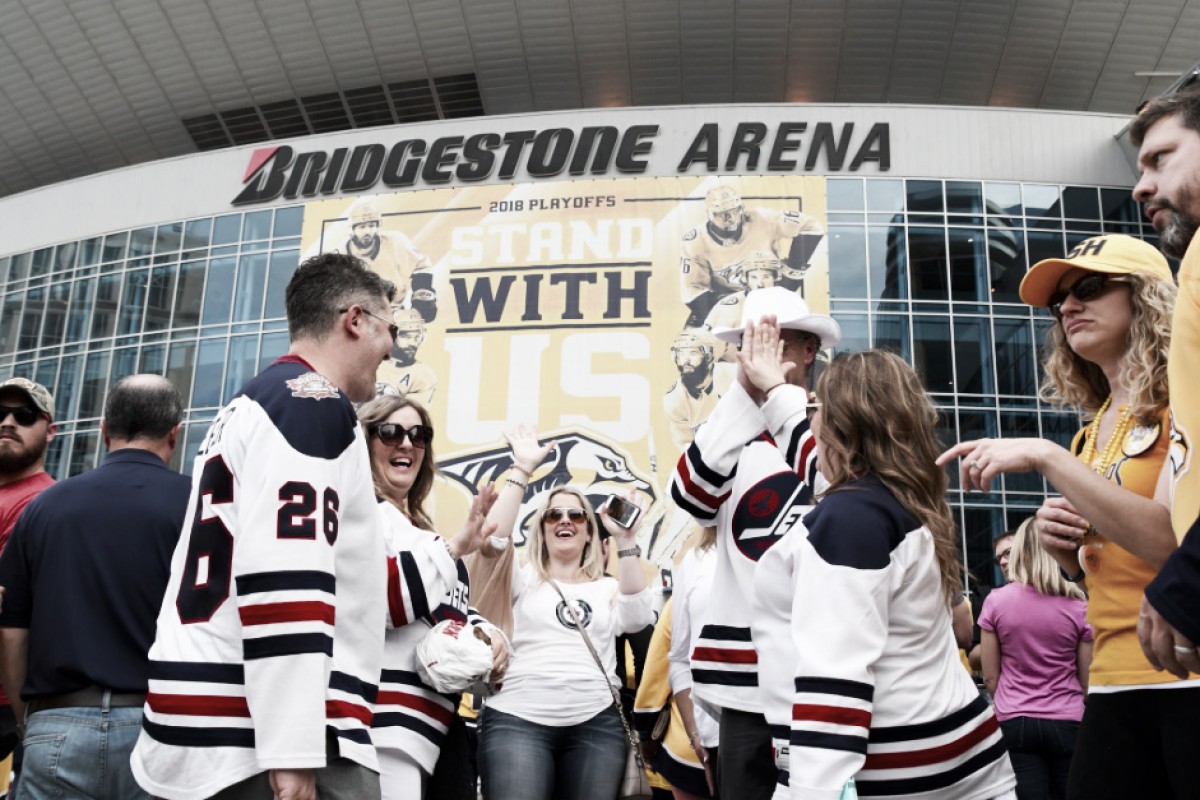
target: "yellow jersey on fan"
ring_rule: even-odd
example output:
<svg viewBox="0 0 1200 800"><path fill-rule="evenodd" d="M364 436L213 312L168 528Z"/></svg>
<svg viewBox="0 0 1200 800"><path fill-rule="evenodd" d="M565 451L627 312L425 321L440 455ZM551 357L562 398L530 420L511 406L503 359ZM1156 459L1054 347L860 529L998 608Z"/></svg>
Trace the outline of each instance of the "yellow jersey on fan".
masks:
<svg viewBox="0 0 1200 800"><path fill-rule="evenodd" d="M1157 573L1156 567L1129 552L1104 535L1104 523L1094 523L1100 534L1084 537L1080 564L1086 564L1086 585L1088 596L1087 619L1095 630L1094 653L1088 683L1092 687L1162 684L1178 680L1166 672L1157 672L1149 665L1139 645L1136 627L1143 591ZM1108 468L1105 477L1116 484L1146 498L1153 498L1158 480L1170 443L1168 413L1164 410L1154 428L1135 426L1126 434L1122 448L1114 464ZM1079 453L1087 430L1085 426L1076 436L1072 451Z"/></svg>
<svg viewBox="0 0 1200 800"><path fill-rule="evenodd" d="M1196 391L1195 353L1200 353L1200 235L1194 236L1183 258L1178 275L1179 291L1173 316L1171 351L1168 361L1168 384L1171 388L1172 437L1169 455L1174 476L1172 488L1172 522L1177 539L1180 543L1200 516L1200 466L1194 463L1194 445L1200 435L1200 392Z"/></svg>

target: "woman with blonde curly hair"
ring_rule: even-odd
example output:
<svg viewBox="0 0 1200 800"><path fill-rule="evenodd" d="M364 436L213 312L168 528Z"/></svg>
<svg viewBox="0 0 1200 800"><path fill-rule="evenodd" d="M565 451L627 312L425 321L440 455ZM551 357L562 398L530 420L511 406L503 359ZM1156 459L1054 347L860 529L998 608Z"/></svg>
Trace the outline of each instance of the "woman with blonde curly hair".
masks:
<svg viewBox="0 0 1200 800"><path fill-rule="evenodd" d="M1031 516L1019 526L1013 539L1008 575L1011 582L987 594L980 617L983 677L994 698L995 710L1016 772L1018 800L1038 800L1052 796L1065 797L1068 772L1084 707L1083 699L1092 652L1093 631L1086 621L1086 599L1079 586L1062 578L1057 565L1039 542L1035 521Z"/></svg>
<svg viewBox="0 0 1200 800"><path fill-rule="evenodd" d="M1041 439L987 439L961 443L940 456L939 464L960 456L963 488L987 491L992 479L1005 472L1038 471L1064 496L1049 498L1037 513L1039 537L1067 579L1087 588L1088 616L1096 637L1088 684L1088 698L1071 767L1069 797L1191 797L1200 781L1200 731L1179 714L1200 714L1200 683L1153 670L1140 649L1136 628L1143 591L1176 545L1165 501L1170 470L1165 465L1170 444L1166 366L1176 288L1167 262L1155 247L1126 235L1104 235L1082 241L1063 258L1043 260L1032 267L1020 286L1021 299L1036 307L1048 307L1056 322L1049 334L1044 396L1057 404L1077 408L1085 421L1069 450Z"/></svg>
<svg viewBox="0 0 1200 800"><path fill-rule="evenodd" d="M933 463L938 452L937 413L913 369L894 353L870 350L837 356L819 377L816 392L821 404L811 421L822 471L830 483L814 509L801 509L793 528L761 558L756 569L754 642L759 654L760 689L781 772L775 798L838 798L852 779L859 797L907 796L938 800L1010 798L1015 782L996 719L961 663L952 627L952 604L963 588L954 521L946 499L948 476ZM752 338L748 329L739 358L755 386L768 386L778 372L779 350L770 333ZM759 505L773 500L760 490Z"/></svg>

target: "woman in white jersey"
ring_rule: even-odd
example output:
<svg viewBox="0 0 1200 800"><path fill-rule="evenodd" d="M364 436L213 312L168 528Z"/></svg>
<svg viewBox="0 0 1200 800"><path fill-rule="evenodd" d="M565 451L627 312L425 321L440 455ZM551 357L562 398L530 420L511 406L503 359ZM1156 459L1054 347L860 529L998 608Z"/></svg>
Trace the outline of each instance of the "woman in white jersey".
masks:
<svg viewBox="0 0 1200 800"><path fill-rule="evenodd" d="M389 546L388 584L389 626L385 637L384 660L371 732L380 763L383 800L419 800L424 797L432 774L459 776L462 786L456 794L471 792L466 735L463 721L454 714L461 696L439 694L422 682L416 673L416 647L433 625L446 619L481 627L493 646L493 678L502 673L509 658L504 636L468 606L469 586L467 569L460 559L475 550L495 527L483 521L495 496L489 484L476 497L461 531L451 539L440 538L423 506L436 474L433 449L434 430L427 410L411 400L387 394L365 404L357 411L368 441L374 482Z"/></svg>
<svg viewBox="0 0 1200 800"><path fill-rule="evenodd" d="M576 487L561 486L545 492L545 501L530 520L526 547L528 564L512 570L514 660L500 691L487 701L480 719L478 757L484 800L612 800L617 794L626 761L626 738L607 683L616 678L616 636L640 630L654 621L651 598L638 558L637 524L626 530L601 512L599 523L587 497ZM605 576L599 524L609 531L618 556L617 578ZM574 617L552 582L572 604L604 665L602 673L575 626ZM516 508L510 517L498 521L501 538L510 534ZM521 471L528 472L538 465L532 457ZM513 442L518 465L522 450ZM513 486L509 494L516 496L523 487ZM497 509L507 500L502 493Z"/></svg>
<svg viewBox="0 0 1200 800"><path fill-rule="evenodd" d="M1011 796L1015 781L997 721L961 664L952 628L951 605L962 589L954 523L946 498L947 475L933 463L940 446L936 434L937 413L912 368L896 355L881 350L839 355L820 376L816 389L821 405L812 419L822 471L830 483L820 502L758 562L756 574L756 623L752 634L759 652L764 711L781 757L776 798L837 798L852 778L860 797L903 797L926 800L977 800ZM780 372L777 330L766 323L752 335L748 328L740 358L754 384L768 387Z"/></svg>

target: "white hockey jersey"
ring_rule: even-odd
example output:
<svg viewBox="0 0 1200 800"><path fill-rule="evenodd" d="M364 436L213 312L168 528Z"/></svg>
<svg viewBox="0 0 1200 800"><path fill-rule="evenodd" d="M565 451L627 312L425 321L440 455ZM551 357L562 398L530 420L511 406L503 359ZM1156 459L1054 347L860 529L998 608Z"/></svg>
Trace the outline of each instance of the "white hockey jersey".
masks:
<svg viewBox="0 0 1200 800"><path fill-rule="evenodd" d="M386 610L386 552L372 485L367 448L351 402L329 381L296 356L284 356L249 382L213 423L195 461L187 523L172 560L171 575L150 654L150 679L142 731L131 760L134 776L148 793L171 800L199 800L257 773L274 768L319 768L326 765L327 737L332 735L340 755L374 770L378 768L370 730L382 660Z"/></svg>
<svg viewBox="0 0 1200 800"><path fill-rule="evenodd" d="M379 509L389 541L388 572L389 620L384 649L384 661L371 736L377 748L405 751L427 775L432 773L460 696L439 694L422 682L416 671L416 648L434 624L448 619L471 625L488 625L488 636L501 635L469 605L469 577L463 561L451 559L443 539L435 533L417 527L389 502L380 502Z"/></svg>
<svg viewBox="0 0 1200 800"><path fill-rule="evenodd" d="M847 779L854 777L859 797L899 797L926 800L979 800L997 797L1016 786L1004 741L991 707L983 700L960 662L931 535L874 475L867 475L827 495L756 567L753 637L761 659L760 680L765 712L777 754L789 747L775 798L837 800Z"/></svg>
<svg viewBox="0 0 1200 800"><path fill-rule="evenodd" d="M717 526L717 563L712 585L713 602L692 652L693 694L708 705L761 713L758 691L758 659L751 633L751 607L755 564L811 506L817 477L816 443L807 420L807 397L803 389L785 385L775 390L760 409L736 380L697 432L693 443L682 455L672 476L671 495L677 505L703 526Z"/></svg>

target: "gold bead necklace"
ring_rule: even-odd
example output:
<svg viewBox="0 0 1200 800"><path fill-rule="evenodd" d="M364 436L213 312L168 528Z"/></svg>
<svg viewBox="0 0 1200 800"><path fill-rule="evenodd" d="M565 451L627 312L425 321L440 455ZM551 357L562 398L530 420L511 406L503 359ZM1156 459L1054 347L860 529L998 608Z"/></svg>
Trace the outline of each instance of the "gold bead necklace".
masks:
<svg viewBox="0 0 1200 800"><path fill-rule="evenodd" d="M1098 463L1094 460L1097 454L1096 447L1102 417L1111 404L1112 398L1110 394L1090 424L1086 436L1085 445L1081 459L1095 470L1094 471L1103 476L1114 462L1119 454L1132 422L1132 416L1128 406L1123 406Z"/></svg>

